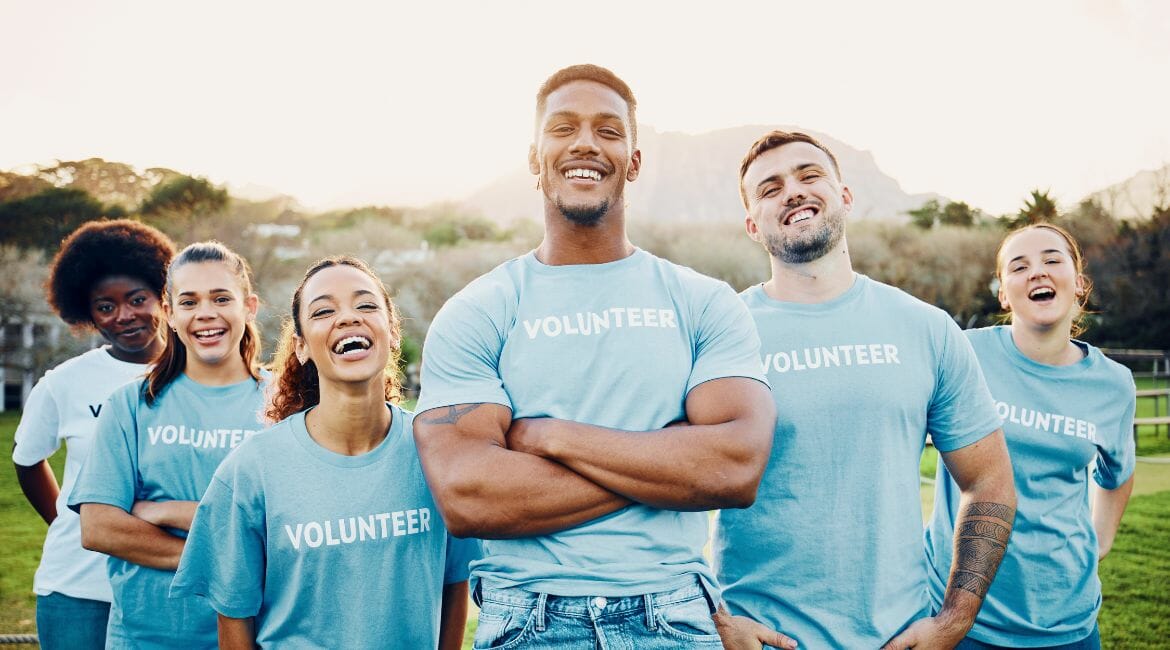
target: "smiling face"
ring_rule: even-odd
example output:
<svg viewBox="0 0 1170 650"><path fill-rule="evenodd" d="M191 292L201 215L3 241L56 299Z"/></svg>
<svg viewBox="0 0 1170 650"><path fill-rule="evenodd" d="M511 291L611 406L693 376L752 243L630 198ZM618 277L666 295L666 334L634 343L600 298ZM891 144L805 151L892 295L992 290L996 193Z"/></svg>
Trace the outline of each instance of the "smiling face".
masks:
<svg viewBox="0 0 1170 650"><path fill-rule="evenodd" d="M743 176L742 183L747 202L746 230L752 239L763 244L772 256L788 264L804 264L819 259L837 247L844 235L846 218L852 206L852 195L848 188L842 185L827 154L817 147L806 142L793 142L765 151L750 164Z"/></svg>
<svg viewBox="0 0 1170 650"><path fill-rule="evenodd" d="M1047 228L1040 227L1026 229L1009 236L1000 249L997 261L1000 288L998 294L1002 308L1011 312L1013 322L1039 328L1063 328L1070 331L1073 322L1079 313L1086 288L1085 279L1078 268L1069 244L1061 234Z"/></svg>
<svg viewBox="0 0 1170 650"><path fill-rule="evenodd" d="M301 293L301 305L297 316L301 333L295 340L295 353L302 366L311 360L316 366L320 383L368 383L381 394L383 389L385 369L393 351L399 344L397 334L392 327L389 307L380 285L365 272L352 266L341 264L322 269L306 280Z"/></svg>
<svg viewBox="0 0 1170 650"><path fill-rule="evenodd" d="M259 299L253 294L245 294L238 280L226 263L217 261L185 263L172 269L168 284L171 293L169 303L163 303L168 322L186 348L186 366L220 367L225 363L244 363L240 350L247 323L255 317Z"/></svg>
<svg viewBox="0 0 1170 650"><path fill-rule="evenodd" d="M159 304L158 295L142 280L128 276L116 275L102 278L90 288L88 299L91 319L98 331L111 345L110 353L117 359L134 363L148 363L160 348L162 340L157 336L156 314Z"/></svg>
<svg viewBox="0 0 1170 650"><path fill-rule="evenodd" d="M612 208L622 206L625 183L636 180L640 164L640 152L633 148L628 105L616 91L598 82L579 80L564 84L548 95L538 131L538 141L530 148L529 163L531 173L537 175L547 204L552 204L568 220L579 225L597 225Z"/></svg>

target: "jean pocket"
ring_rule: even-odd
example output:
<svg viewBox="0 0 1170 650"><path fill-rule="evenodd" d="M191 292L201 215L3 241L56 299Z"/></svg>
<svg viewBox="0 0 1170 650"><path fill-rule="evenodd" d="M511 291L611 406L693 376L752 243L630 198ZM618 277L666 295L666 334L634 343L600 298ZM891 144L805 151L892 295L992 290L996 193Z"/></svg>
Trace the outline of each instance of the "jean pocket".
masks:
<svg viewBox="0 0 1170 650"><path fill-rule="evenodd" d="M534 610L527 608L510 608L486 602L479 615L473 645L474 650L504 650L518 645L527 637L531 627Z"/></svg>
<svg viewBox="0 0 1170 650"><path fill-rule="evenodd" d="M700 596L685 601L663 605L657 608L655 615L660 630L668 636L692 643L719 643L720 638L717 633L707 600Z"/></svg>

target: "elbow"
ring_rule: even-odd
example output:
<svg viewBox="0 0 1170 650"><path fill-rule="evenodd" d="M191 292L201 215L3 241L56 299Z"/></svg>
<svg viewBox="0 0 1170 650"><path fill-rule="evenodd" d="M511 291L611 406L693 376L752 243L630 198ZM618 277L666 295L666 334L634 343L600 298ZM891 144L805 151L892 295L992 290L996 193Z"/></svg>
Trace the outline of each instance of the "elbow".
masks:
<svg viewBox="0 0 1170 650"><path fill-rule="evenodd" d="M723 509L743 509L752 506L756 499L761 475L745 475L742 479L727 483L723 487L717 494L713 495L714 508Z"/></svg>
<svg viewBox="0 0 1170 650"><path fill-rule="evenodd" d="M462 538L476 538L491 536L491 526L497 523L489 505L484 503L476 496L483 493L467 481L452 480L445 483L444 488L433 491L436 504L449 534Z"/></svg>

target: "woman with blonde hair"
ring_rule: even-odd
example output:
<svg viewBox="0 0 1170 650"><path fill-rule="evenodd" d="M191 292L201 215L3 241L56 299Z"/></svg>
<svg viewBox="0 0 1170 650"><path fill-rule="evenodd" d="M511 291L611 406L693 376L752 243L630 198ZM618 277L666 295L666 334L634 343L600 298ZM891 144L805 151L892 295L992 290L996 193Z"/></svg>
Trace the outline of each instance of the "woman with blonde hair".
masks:
<svg viewBox="0 0 1170 650"><path fill-rule="evenodd" d="M294 295L275 364L277 373L267 415L277 424L248 441L220 467L198 510L171 593L205 595L219 614L220 647L460 648L466 619L468 562L479 557L478 542L449 537L424 479L412 433L413 414L398 407L399 318L385 287L365 263L350 257L325 258L309 268Z"/></svg>
<svg viewBox="0 0 1170 650"><path fill-rule="evenodd" d="M1059 226L1041 222L1009 233L999 247L996 264L1000 304L1009 315L1010 325L967 331L999 410L1013 465L1019 500L1014 526L1002 563L967 638L957 647L970 649L1018 648L1100 649L1101 643L1096 621L1102 598L1097 564L1108 554L1132 489L1135 459L1132 425L1135 409L1135 387L1130 370L1106 358L1098 348L1077 339L1092 286L1084 271L1083 253L1072 235ZM961 544L978 544L981 537L1002 537L1007 542L1007 532L987 522L972 523L984 529L954 531L959 497L954 481L940 463L934 513L925 537L927 553L932 565L931 590L935 606L941 608L943 590L952 571L962 572L963 566L952 567L952 535Z"/></svg>

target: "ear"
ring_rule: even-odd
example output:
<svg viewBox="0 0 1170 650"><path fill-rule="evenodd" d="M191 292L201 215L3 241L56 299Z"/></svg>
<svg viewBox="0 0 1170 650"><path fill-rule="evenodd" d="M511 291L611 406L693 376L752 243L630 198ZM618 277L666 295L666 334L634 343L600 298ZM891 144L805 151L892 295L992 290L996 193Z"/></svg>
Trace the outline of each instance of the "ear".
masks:
<svg viewBox="0 0 1170 650"><path fill-rule="evenodd" d="M1010 312L1010 305L1007 300L1005 293L1001 287L998 291L997 296L1002 310L1006 312Z"/></svg>
<svg viewBox="0 0 1170 650"><path fill-rule="evenodd" d="M626 177L627 182L631 182L636 180L640 172L641 154L639 149L635 149L630 156L630 165L627 170Z"/></svg>
<svg viewBox="0 0 1170 650"><path fill-rule="evenodd" d="M309 361L307 346L303 338L293 333L293 351L299 363L303 366Z"/></svg>
<svg viewBox="0 0 1170 650"><path fill-rule="evenodd" d="M539 176L540 174L540 167L537 149L535 143L530 145L528 159L529 170L531 174Z"/></svg>
<svg viewBox="0 0 1170 650"><path fill-rule="evenodd" d="M750 213L745 213L744 223L745 229L749 237L754 241L758 243L761 243L762 236L759 231L758 226L754 219Z"/></svg>
<svg viewBox="0 0 1170 650"><path fill-rule="evenodd" d="M842 194L841 194L844 207L847 213L851 212L852 207L853 203L853 197L851 191L848 186L842 186Z"/></svg>
<svg viewBox="0 0 1170 650"><path fill-rule="evenodd" d="M176 329L176 326L174 322L174 314L173 309L169 301L164 300L160 302L162 313L166 326L172 329Z"/></svg>
<svg viewBox="0 0 1170 650"><path fill-rule="evenodd" d="M253 321L258 313L259 299L256 294L249 294L244 301L245 306L248 310L247 317L247 321Z"/></svg>
<svg viewBox="0 0 1170 650"><path fill-rule="evenodd" d="M1078 274L1076 279L1075 288L1075 293L1078 298L1084 298L1086 291L1086 283L1085 276L1081 274Z"/></svg>

